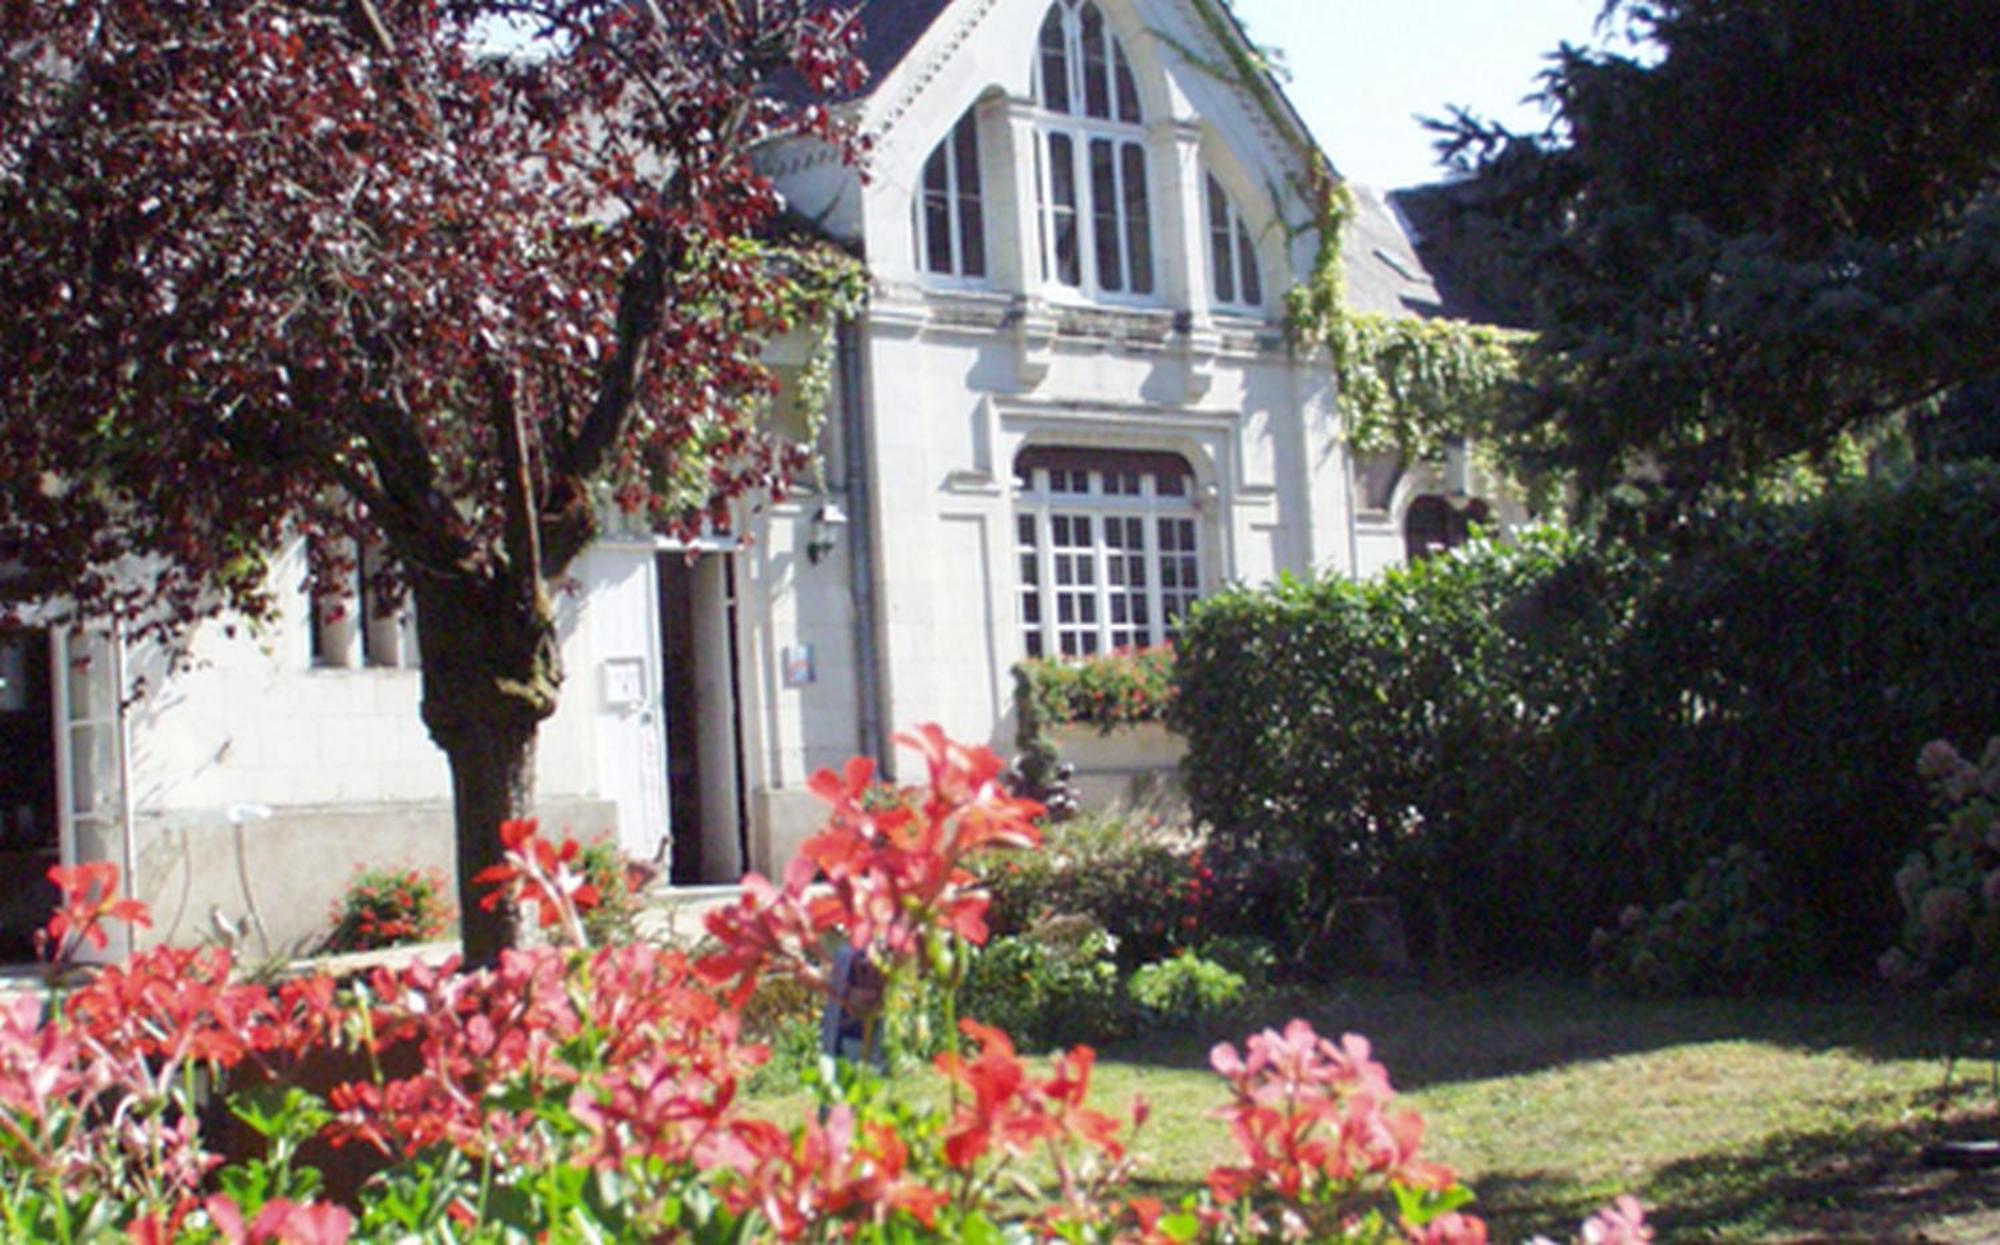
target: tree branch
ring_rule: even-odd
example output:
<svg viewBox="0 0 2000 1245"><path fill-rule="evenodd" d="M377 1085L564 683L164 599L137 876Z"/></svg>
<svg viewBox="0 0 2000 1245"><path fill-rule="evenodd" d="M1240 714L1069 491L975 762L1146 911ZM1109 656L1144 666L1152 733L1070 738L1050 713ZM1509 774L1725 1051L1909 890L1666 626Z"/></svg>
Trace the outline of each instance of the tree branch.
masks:
<svg viewBox="0 0 2000 1245"><path fill-rule="evenodd" d="M542 572L542 552L536 500L528 452L528 436L521 407L520 394L514 379L497 363L489 362L484 369L489 390L489 416L500 450L505 517L502 541L510 564L523 591L531 597L540 591Z"/></svg>

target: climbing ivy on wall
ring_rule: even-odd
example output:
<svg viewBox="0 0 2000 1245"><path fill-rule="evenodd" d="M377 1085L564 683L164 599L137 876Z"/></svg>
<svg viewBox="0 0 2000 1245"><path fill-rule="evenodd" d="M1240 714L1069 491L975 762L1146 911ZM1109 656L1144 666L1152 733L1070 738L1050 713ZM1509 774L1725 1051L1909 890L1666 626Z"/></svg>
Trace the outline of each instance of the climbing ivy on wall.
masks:
<svg viewBox="0 0 2000 1245"><path fill-rule="evenodd" d="M1358 452L1398 451L1407 459L1435 458L1450 440L1472 437L1487 446L1499 426L1499 407L1519 368L1519 349L1527 335L1457 320L1398 317L1355 311L1347 307L1341 241L1356 212L1352 194L1317 148L1298 135L1260 57L1246 47L1223 0L1194 0L1193 6L1227 60L1220 63L1173 44L1191 64L1241 88L1292 147L1306 171L1292 186L1309 210L1310 218L1291 233L1314 232L1318 243L1311 276L1287 293L1287 321L1295 345L1328 348L1350 443Z"/></svg>

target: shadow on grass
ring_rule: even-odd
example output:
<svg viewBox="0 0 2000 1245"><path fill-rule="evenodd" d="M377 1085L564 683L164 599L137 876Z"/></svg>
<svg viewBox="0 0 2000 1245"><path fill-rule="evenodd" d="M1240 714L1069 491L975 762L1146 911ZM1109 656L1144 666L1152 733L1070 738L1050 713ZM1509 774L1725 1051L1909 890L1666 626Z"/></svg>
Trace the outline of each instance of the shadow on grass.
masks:
<svg viewBox="0 0 2000 1245"><path fill-rule="evenodd" d="M1943 1137L1964 1138L2000 1135L2000 1119L1990 1114L1960 1119L1940 1129L1927 1122L1776 1134L1761 1145L1694 1156L1667 1164L1645 1183L1626 1190L1586 1188L1565 1172L1546 1170L1488 1172L1476 1181L1475 1212L1487 1221L1492 1241L1526 1241L1539 1235L1554 1241L1573 1241L1583 1220L1621 1191L1634 1192L1646 1206L1660 1243L1781 1241L1791 1245L1929 1245L2000 1241L2000 1172L1930 1170L1919 1161L1923 1145ZM1140 1177L1132 1189L1171 1204L1198 1190L1196 1183Z"/></svg>
<svg viewBox="0 0 2000 1245"><path fill-rule="evenodd" d="M1777 1134L1753 1149L1697 1155L1667 1164L1636 1192L1649 1207L1660 1241L1782 1241L1796 1243L1923 1243L2000 1240L2000 1174L1931 1169L1920 1162L1923 1145L1940 1137L1989 1136L1999 1123L1991 1115L1960 1119L1940 1130L1925 1122ZM1497 1173L1480 1180L1480 1207L1499 1240L1524 1239L1537 1231L1564 1240L1594 1204L1580 1189L1546 1173Z"/></svg>
<svg viewBox="0 0 2000 1245"><path fill-rule="evenodd" d="M1107 1053L1113 1058L1169 1068L1202 1068L1215 1041L1231 1041L1299 1014L1325 1034L1356 1032L1368 1037L1402 1089L1528 1073L1570 1064L1715 1041L1748 1040L1808 1051L1843 1049L1870 1059L1942 1059L1947 1041L1935 1016L1924 1003L1876 996L1830 1001L1767 999L1634 1000L1601 994L1582 984L1534 979L1441 989L1365 980L1285 991L1224 1017L1120 1043Z"/></svg>

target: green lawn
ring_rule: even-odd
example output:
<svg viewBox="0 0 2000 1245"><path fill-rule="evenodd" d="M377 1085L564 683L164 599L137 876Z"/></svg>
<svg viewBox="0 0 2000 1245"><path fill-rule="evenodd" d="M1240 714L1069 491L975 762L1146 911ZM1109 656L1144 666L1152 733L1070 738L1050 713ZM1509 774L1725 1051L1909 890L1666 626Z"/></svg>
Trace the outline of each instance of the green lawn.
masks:
<svg viewBox="0 0 2000 1245"><path fill-rule="evenodd" d="M1405 1099L1429 1121L1427 1151L1455 1167L1476 1192L1496 1242L1522 1241L1539 1232L1566 1242L1587 1212L1625 1190L1646 1202L1663 1241L2000 1242L2000 1173L1936 1173L1919 1163L1919 1148L1939 1136L2000 1135L1986 1062L1960 1063L1949 1118L1937 1123L1941 1044L1920 1004L1616 1000L1576 986L1536 982L1446 990L1366 984L1331 987L1195 1032L1153 1036L1103 1050L1092 1099L1103 1109L1121 1111L1136 1091L1154 1108L1137 1148L1147 1156L1147 1181L1169 1198L1194 1187L1228 1144L1218 1124L1204 1117L1222 1098L1206 1062L1209 1046L1297 1012L1329 1036L1348 1030L1369 1036Z"/></svg>
<svg viewBox="0 0 2000 1245"><path fill-rule="evenodd" d="M1538 1232L1566 1240L1587 1211L1623 1190L1648 1204L1663 1241L2000 1241L2000 1173L1933 1173L1918 1163L1920 1146L1938 1135L1934 1105L1942 1071L1940 1045L1921 1008L1883 1003L1624 1001L1570 985L1520 984L1438 991L1359 984L1303 996L1295 1008L1323 1032L1368 1035L1404 1096L1429 1122L1427 1149L1471 1184L1497 1241L1520 1241ZM1147 1039L1106 1051L1098 1092L1109 1103L1142 1091L1156 1108L1142 1147L1154 1156L1153 1178L1171 1186L1197 1181L1225 1139L1201 1117L1218 1100L1204 1065L1210 1041L1277 1016L1244 1018L1211 1034ZM2000 1133L1985 1062L1959 1065L1949 1135Z"/></svg>

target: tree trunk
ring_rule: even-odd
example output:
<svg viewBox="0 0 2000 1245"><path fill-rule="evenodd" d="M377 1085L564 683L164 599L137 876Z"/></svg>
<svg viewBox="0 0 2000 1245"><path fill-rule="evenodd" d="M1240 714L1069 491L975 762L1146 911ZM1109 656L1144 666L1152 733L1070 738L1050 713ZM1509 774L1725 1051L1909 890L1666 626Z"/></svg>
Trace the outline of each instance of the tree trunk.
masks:
<svg viewBox="0 0 2000 1245"><path fill-rule="evenodd" d="M448 759L453 785L458 904L464 957L468 966L492 963L503 949L519 944L523 933L509 904L489 911L479 905L488 888L473 888L470 879L504 858L498 828L503 821L532 816L535 744L539 724L554 711L561 678L560 656L551 607L537 583L524 590L503 572L424 579L415 586L423 676L422 715L431 735Z"/></svg>

